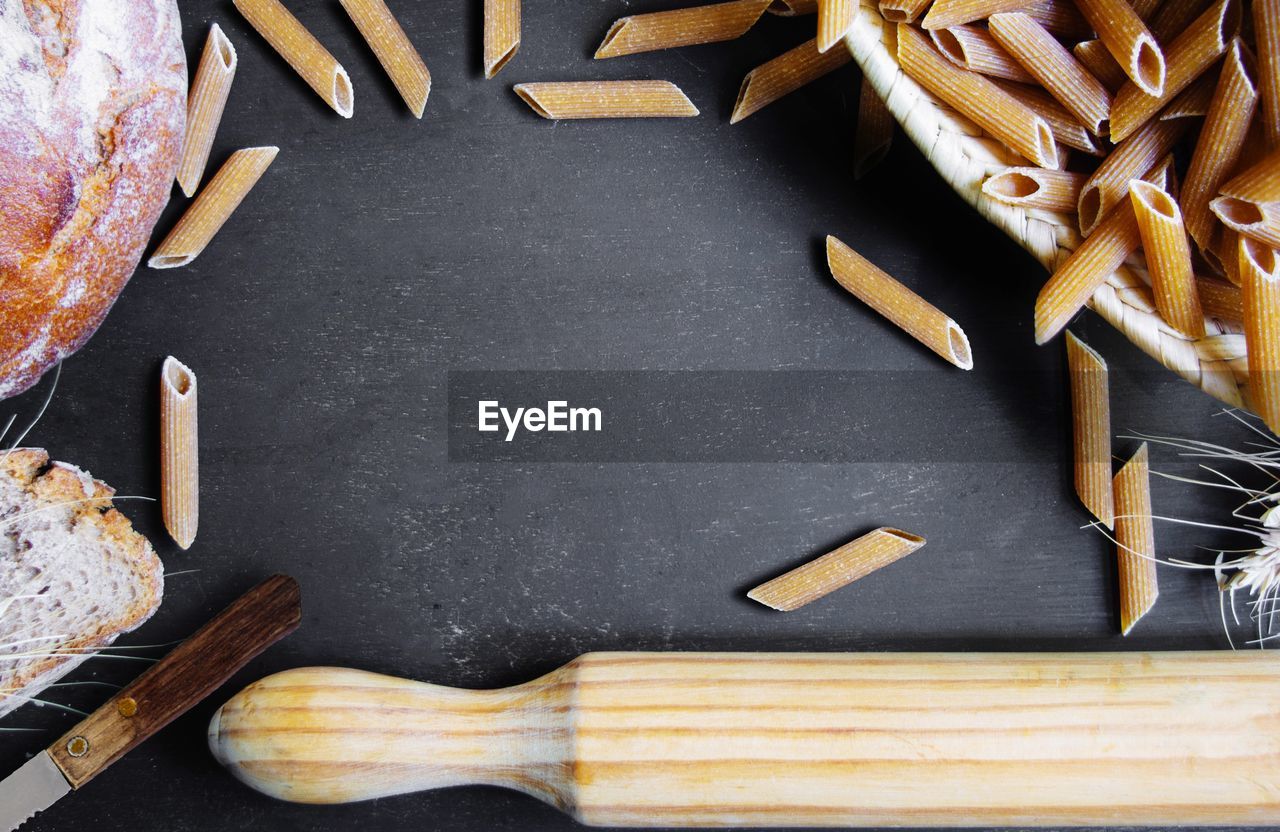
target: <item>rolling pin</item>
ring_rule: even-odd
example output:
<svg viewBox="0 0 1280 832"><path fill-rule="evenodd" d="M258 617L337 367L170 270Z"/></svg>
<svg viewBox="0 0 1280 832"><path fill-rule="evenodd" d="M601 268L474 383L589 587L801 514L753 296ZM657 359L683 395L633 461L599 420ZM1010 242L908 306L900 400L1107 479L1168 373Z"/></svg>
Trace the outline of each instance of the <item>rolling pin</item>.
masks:
<svg viewBox="0 0 1280 832"><path fill-rule="evenodd" d="M348 669L302 668L273 675L247 687L216 712L208 729L211 750L240 780L273 797L308 803L337 803L465 784L501 785L533 795L594 826L1005 826L1280 824L1280 653L1185 652L1094 654L889 654L589 653L535 681L499 690L460 690Z"/></svg>

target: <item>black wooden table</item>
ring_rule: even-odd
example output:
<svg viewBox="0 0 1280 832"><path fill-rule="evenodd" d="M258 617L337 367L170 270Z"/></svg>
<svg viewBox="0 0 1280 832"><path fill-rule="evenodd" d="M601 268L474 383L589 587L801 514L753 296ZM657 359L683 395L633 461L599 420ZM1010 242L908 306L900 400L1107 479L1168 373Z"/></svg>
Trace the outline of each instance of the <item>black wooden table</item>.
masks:
<svg viewBox="0 0 1280 832"><path fill-rule="evenodd" d="M851 66L732 127L727 122L743 74L812 35L814 20L768 17L738 42L602 61L590 57L612 19L672 2L526 3L522 50L496 80L481 79L479 0L391 0L434 77L425 119L413 120L336 1L288 4L351 73L356 117L346 122L327 108L225 2L181 4L190 60L216 20L238 47L240 65L211 165L241 146L279 144L280 156L219 236L189 268L139 271L93 342L66 365L52 408L29 440L133 494L158 495L157 370L167 353L186 361L200 376L201 526L196 545L184 554L168 541L154 504L122 504L171 572L161 612L122 644L155 645L183 637L255 581L280 570L300 579L306 608L302 629L256 661L221 692L33 823L30 829L569 830L573 821L527 797L490 789L461 789L341 807L301 807L273 801L236 784L208 755L203 732L213 709L250 680L304 664L336 664L467 687L525 681L587 650L1173 649L1226 647L1210 576L1163 569L1161 602L1128 640L1117 635L1114 547L1089 522L1071 490L1062 343L1034 348L1030 313L1043 269L956 198L901 135L884 165L857 183L850 173L859 76ZM449 449L449 374L490 370L762 371L817 412L788 414L784 395L759 411L709 408L704 434L743 429L754 441L733 459L700 456L690 437L624 462L585 452L577 462L479 462ZM1115 429L1247 441L1217 403L1166 373L1090 314L1073 327L1112 362ZM977 368L967 375L950 368L835 287L821 256L823 236L834 233L945 309L971 336ZM923 551L811 607L784 616L744 599L747 587L882 523L927 536ZM537 117L510 90L519 81L657 77L678 83L703 112L696 119L551 123ZM0 736L0 767L12 768L75 717L29 706L2 723L49 730ZM1231 504L1223 495L1157 479L1156 512L1222 522ZM1163 523L1156 528L1162 554L1196 557L1196 545L1238 546L1239 540ZM122 683L141 669L133 661L95 659L68 679ZM51 699L88 710L104 698L104 687L54 688ZM0 406L0 413L35 411L44 387ZM769 456L767 437L789 436L791 452ZM158 227L167 231L186 202L177 197ZM1156 468L1180 468L1170 450L1155 450ZM790 431L799 419L813 442Z"/></svg>

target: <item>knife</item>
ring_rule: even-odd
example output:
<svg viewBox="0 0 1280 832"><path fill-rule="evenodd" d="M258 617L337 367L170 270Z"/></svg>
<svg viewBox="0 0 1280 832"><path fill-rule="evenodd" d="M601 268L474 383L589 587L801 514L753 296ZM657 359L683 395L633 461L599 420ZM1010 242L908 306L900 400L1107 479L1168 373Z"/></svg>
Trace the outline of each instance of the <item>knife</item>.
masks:
<svg viewBox="0 0 1280 832"><path fill-rule="evenodd" d="M108 766L206 697L259 653L298 627L301 618L300 591L295 579L277 574L248 592L68 732L0 783L0 829L10 832L72 790L77 790Z"/></svg>

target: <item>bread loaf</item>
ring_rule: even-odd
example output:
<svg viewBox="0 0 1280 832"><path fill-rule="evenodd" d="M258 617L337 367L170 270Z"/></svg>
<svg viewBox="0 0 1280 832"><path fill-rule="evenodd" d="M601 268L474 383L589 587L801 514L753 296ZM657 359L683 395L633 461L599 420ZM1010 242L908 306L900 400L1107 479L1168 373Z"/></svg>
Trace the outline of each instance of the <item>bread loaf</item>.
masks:
<svg viewBox="0 0 1280 832"><path fill-rule="evenodd" d="M137 264L173 183L184 133L186 101L186 71L176 0L0 0L0 399L32 386L44 371L82 346L98 327Z"/></svg>
<svg viewBox="0 0 1280 832"><path fill-rule="evenodd" d="M91 651L105 646L146 620L159 605L163 589L163 567L148 541L111 504L112 489L74 466L49 460L43 449L20 449L7 455L0 450L0 716L24 704L44 688L90 656Z"/></svg>

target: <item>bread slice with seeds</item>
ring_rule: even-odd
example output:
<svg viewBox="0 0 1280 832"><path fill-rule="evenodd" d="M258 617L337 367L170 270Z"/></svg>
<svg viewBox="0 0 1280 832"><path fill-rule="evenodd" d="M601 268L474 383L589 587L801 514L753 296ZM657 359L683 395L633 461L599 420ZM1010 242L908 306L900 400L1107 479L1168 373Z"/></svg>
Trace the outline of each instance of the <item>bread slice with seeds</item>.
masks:
<svg viewBox="0 0 1280 832"><path fill-rule="evenodd" d="M0 717L31 700L43 689L89 657L95 649L105 647L149 618L159 606L163 589L163 567L150 544L112 504L113 489L73 465L51 461L43 449L20 449L7 453L0 451Z"/></svg>

